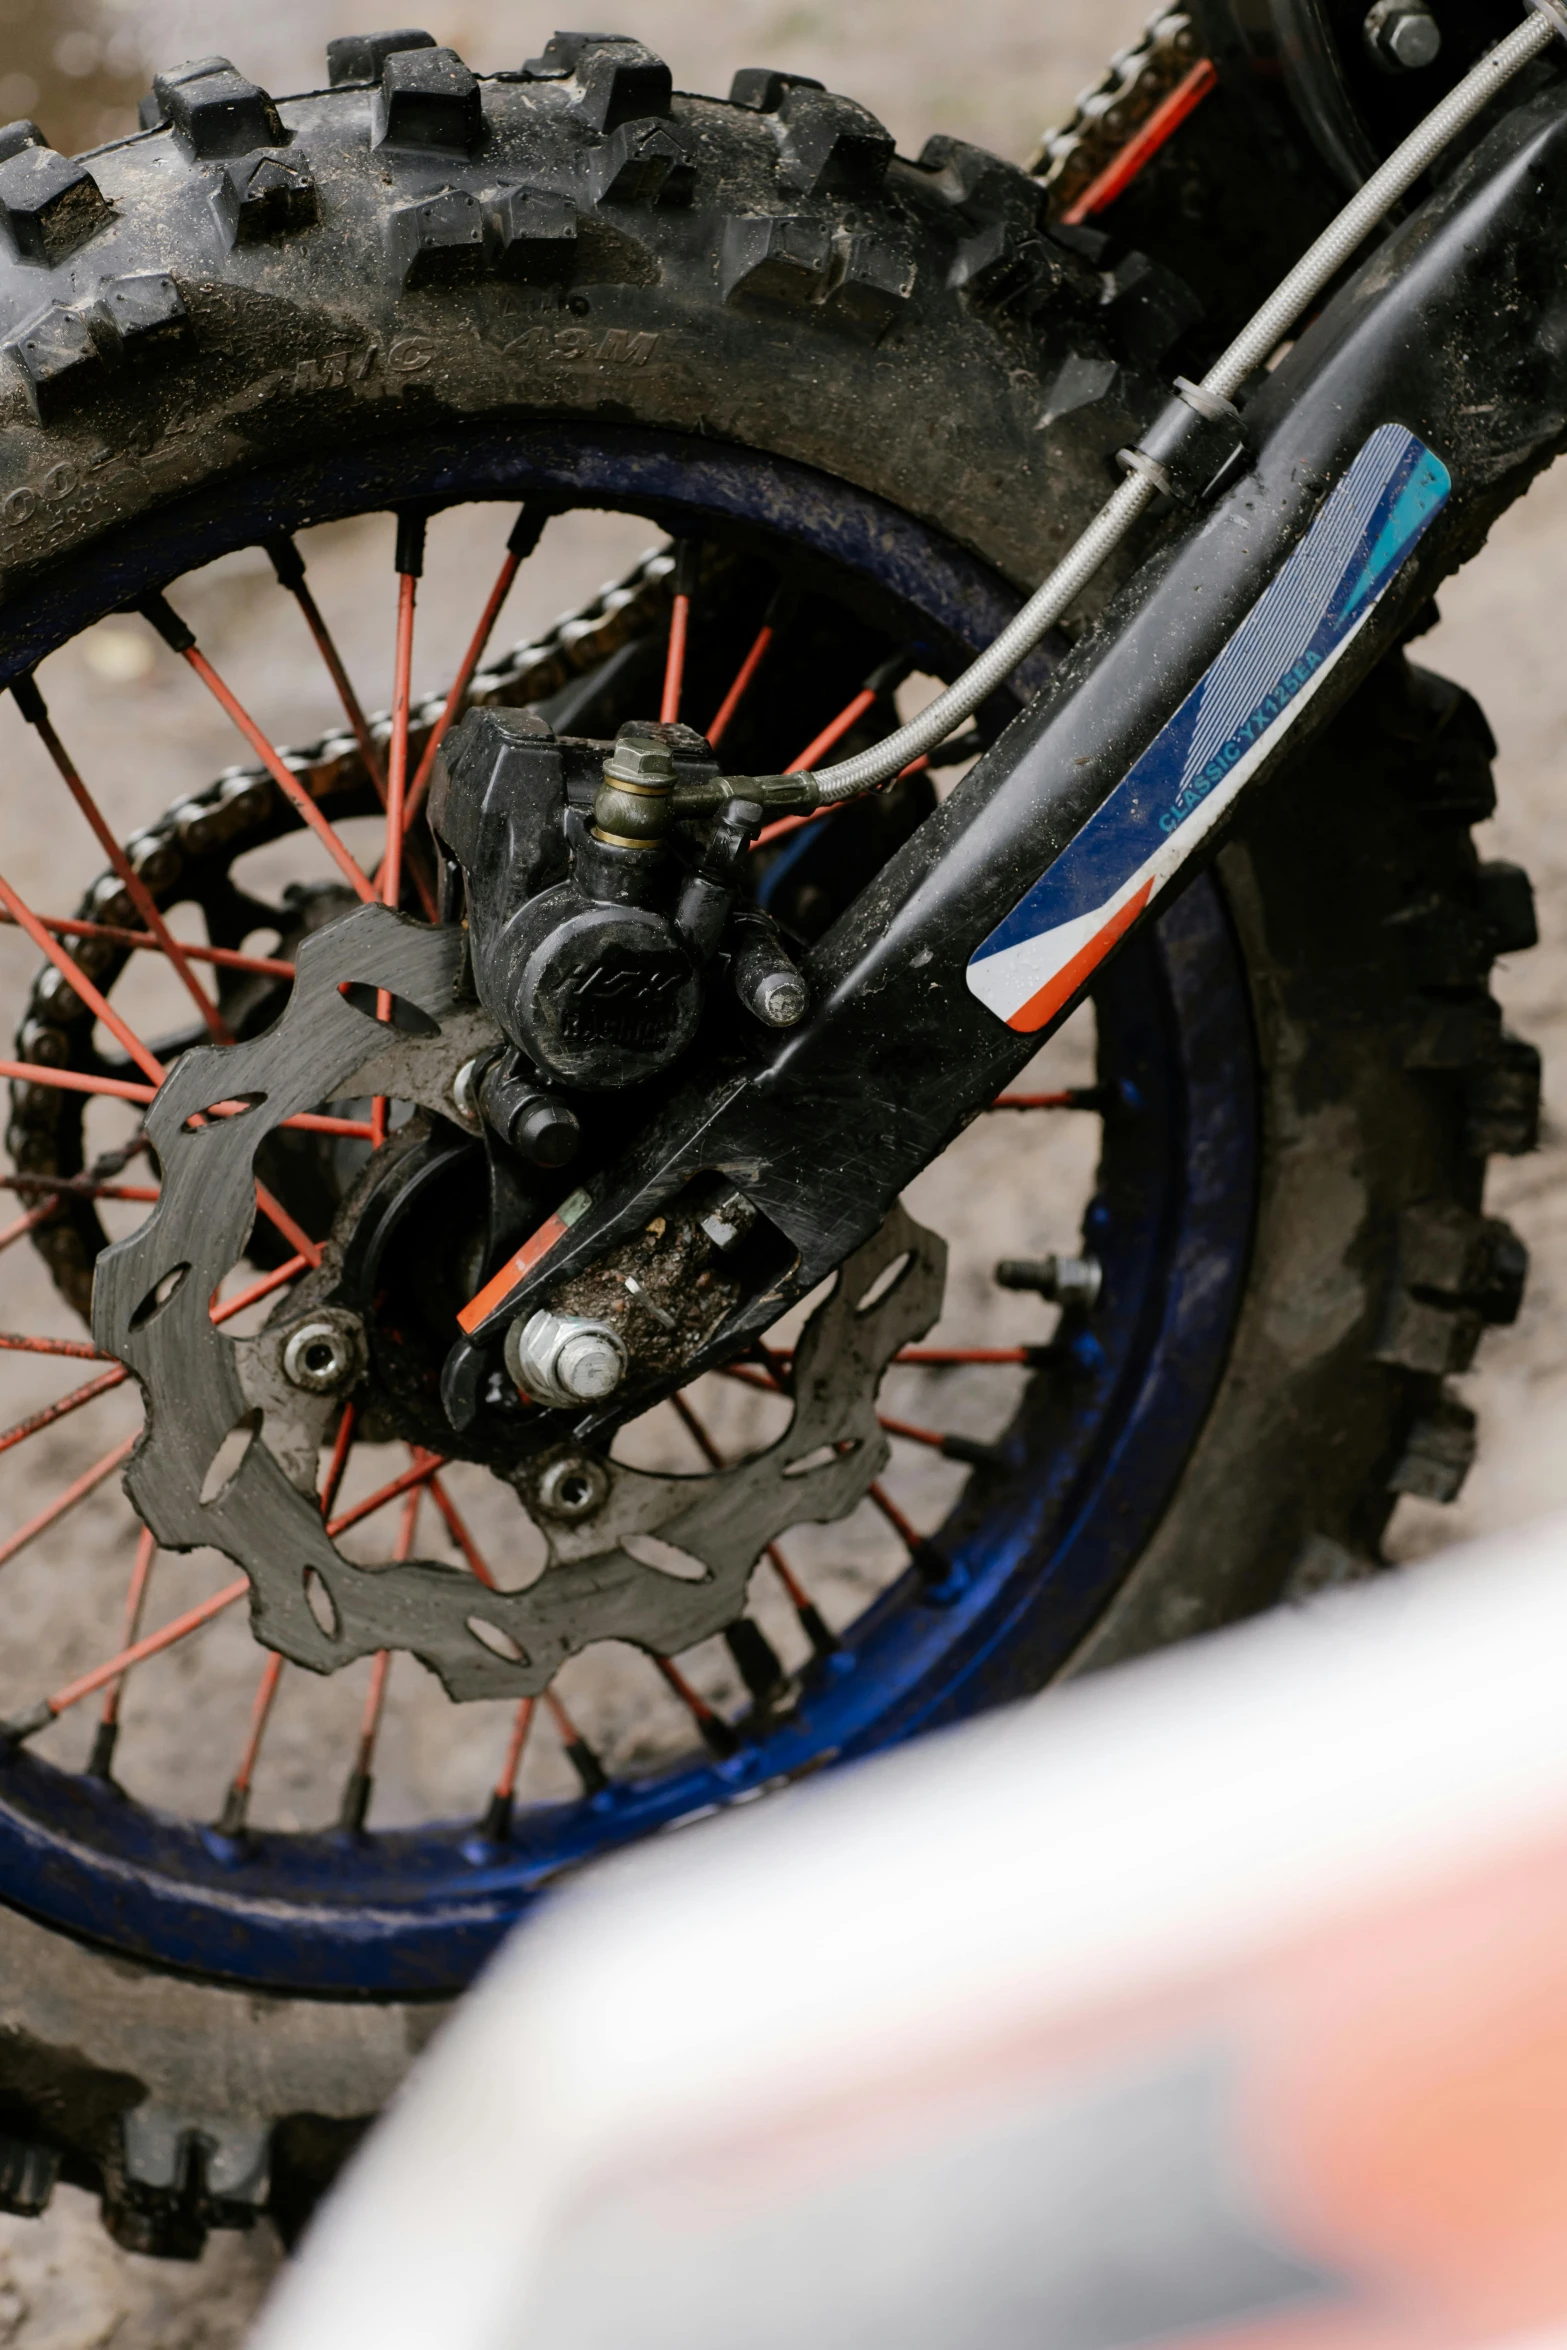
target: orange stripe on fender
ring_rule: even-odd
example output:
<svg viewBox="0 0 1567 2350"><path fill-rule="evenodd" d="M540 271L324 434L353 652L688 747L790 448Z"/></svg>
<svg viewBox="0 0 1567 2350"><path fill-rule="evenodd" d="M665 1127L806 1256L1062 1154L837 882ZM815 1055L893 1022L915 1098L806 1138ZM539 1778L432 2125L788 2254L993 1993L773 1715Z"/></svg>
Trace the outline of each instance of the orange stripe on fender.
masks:
<svg viewBox="0 0 1567 2350"><path fill-rule="evenodd" d="M1031 1033L1043 1027L1068 1000L1138 918L1151 896L1154 881L1151 876L1089 943L1011 1017L1008 1023L1016 1032Z"/></svg>
<svg viewBox="0 0 1567 2350"><path fill-rule="evenodd" d="M470 1336L506 1301L536 1264L565 1236L568 1226L557 1213L551 1216L524 1244L521 1248L459 1313L457 1317L461 1329Z"/></svg>

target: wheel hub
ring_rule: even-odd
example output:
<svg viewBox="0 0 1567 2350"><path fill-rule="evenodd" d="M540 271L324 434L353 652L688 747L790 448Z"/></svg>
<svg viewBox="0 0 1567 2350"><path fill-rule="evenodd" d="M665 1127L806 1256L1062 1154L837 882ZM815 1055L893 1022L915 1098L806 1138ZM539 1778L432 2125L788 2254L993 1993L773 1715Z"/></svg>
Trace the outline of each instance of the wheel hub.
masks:
<svg viewBox="0 0 1567 2350"><path fill-rule="evenodd" d="M794 1358L792 1424L766 1453L702 1477L654 1476L600 1456L571 1438L568 1412L521 1411L507 1476L547 1539L549 1566L525 1592L488 1590L446 1567L414 1559L366 1571L345 1558L322 1519L315 1486L322 1446L376 1340L341 1276L352 1246L353 1199L316 1268L257 1337L233 1339L211 1319L208 1302L243 1250L253 1216L257 1150L289 1117L341 1096L388 1095L458 1130L471 1127L454 1090L461 1070L499 1040L485 1012L457 999L464 937L366 904L302 941L288 1010L264 1036L226 1048L196 1047L183 1057L149 1111L148 1132L164 1173L160 1204L139 1231L100 1259L93 1322L98 1343L129 1366L146 1391L147 1431L126 1472L132 1502L164 1547L216 1546L250 1576L256 1637L317 1672L387 1648L412 1650L458 1699L542 1692L567 1656L599 1640L624 1639L660 1655L684 1650L738 1620L758 1556L789 1525L840 1518L857 1506L888 1457L873 1401L885 1366L940 1315L946 1250L899 1208L853 1258L804 1331ZM570 1405L569 1355L579 1371L624 1345L606 1314L575 1311L563 1300L544 1369ZM657 1300L661 1231L649 1233L649 1281L621 1281L626 1319L675 1322ZM695 1574L665 1572L624 1547L635 1536L653 1536L684 1553ZM373 1008L389 994L403 1026L388 1030ZM415 1468L440 1465L415 1448Z"/></svg>

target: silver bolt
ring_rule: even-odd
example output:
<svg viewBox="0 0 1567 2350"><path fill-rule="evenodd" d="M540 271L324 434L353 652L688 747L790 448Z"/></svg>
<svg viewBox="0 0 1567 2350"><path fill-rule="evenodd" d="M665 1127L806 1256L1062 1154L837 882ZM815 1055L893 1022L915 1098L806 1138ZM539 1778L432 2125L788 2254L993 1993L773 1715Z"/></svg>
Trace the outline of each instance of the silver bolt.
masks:
<svg viewBox="0 0 1567 2350"><path fill-rule="evenodd" d="M808 1007L808 996L804 981L798 972L780 969L768 975L758 989L753 1004L757 1016L767 1025L781 1029L792 1027L802 1019Z"/></svg>
<svg viewBox="0 0 1567 2350"><path fill-rule="evenodd" d="M1091 1308L1098 1299L1103 1283L1103 1267L1095 1256L1076 1257L1053 1255L1037 1260L1004 1260L995 1267L997 1285L1013 1290L1034 1291L1048 1301L1067 1307Z"/></svg>
<svg viewBox="0 0 1567 2350"><path fill-rule="evenodd" d="M290 1335L283 1348L282 1365L286 1377L295 1385L313 1393L333 1393L356 1374L359 1366L359 1350L356 1327L344 1317L319 1316L299 1325Z"/></svg>
<svg viewBox="0 0 1567 2350"><path fill-rule="evenodd" d="M1373 58L1386 68L1399 72L1422 70L1434 63L1443 46L1440 26L1423 0L1377 0L1365 18L1363 29L1366 44Z"/></svg>
<svg viewBox="0 0 1567 2350"><path fill-rule="evenodd" d="M504 1350L506 1366L518 1388L537 1403L562 1407L603 1400L621 1384L628 1366L626 1350L618 1334L604 1322L542 1309L508 1329Z"/></svg>
<svg viewBox="0 0 1567 2350"><path fill-rule="evenodd" d="M674 780L673 758L667 742L621 733L604 764L603 772L615 780L655 787L665 787Z"/></svg>
<svg viewBox="0 0 1567 2350"><path fill-rule="evenodd" d="M551 1516L573 1522L587 1519L600 1508L608 1493L608 1477L602 1463L588 1455L566 1454L550 1460L538 1476L535 1492L539 1508Z"/></svg>

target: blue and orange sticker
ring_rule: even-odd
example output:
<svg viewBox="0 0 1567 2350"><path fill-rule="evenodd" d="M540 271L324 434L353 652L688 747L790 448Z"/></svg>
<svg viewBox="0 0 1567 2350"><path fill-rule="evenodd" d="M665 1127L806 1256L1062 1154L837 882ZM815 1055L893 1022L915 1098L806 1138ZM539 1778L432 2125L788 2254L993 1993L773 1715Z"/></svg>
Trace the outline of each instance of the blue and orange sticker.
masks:
<svg viewBox="0 0 1567 2350"><path fill-rule="evenodd" d="M1303 539L1173 718L1036 884L972 956L967 971L969 989L1005 1023L1025 1034L1045 1027L1186 861L1325 681L1449 495L1452 479L1440 459L1406 428L1388 423L1373 433Z"/></svg>

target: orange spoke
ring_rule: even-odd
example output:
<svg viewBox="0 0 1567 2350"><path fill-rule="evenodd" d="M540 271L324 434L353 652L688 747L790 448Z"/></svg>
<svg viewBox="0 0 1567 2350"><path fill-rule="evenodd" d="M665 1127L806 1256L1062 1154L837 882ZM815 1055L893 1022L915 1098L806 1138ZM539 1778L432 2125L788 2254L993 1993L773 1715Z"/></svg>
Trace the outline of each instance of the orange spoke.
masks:
<svg viewBox="0 0 1567 2350"><path fill-rule="evenodd" d="M707 1431L681 1393L675 1393L669 1400L708 1465L716 1470L724 1465L722 1457Z"/></svg>
<svg viewBox="0 0 1567 2350"><path fill-rule="evenodd" d="M0 1565L7 1563L108 1478L130 1455L139 1439L139 1432L122 1441L0 1545Z"/></svg>
<svg viewBox="0 0 1567 2350"><path fill-rule="evenodd" d="M523 561L535 550L548 518L547 511L524 506L507 540L507 553L441 712L426 743L406 801L404 825L405 833L424 804L441 744L458 715L502 607Z"/></svg>
<svg viewBox="0 0 1567 2350"><path fill-rule="evenodd" d="M678 722L687 645L690 599L686 594L678 593L672 598L665 672L660 705L660 722L666 724Z"/></svg>
<svg viewBox="0 0 1567 2350"><path fill-rule="evenodd" d="M716 748L731 723L761 664L775 637L775 626L770 618L761 628L707 730L707 739L711 747Z"/></svg>
<svg viewBox="0 0 1567 2350"><path fill-rule="evenodd" d="M146 1105L156 1097L157 1086L76 1071L57 1069L45 1064L0 1060L0 1080L42 1084L60 1090L103 1095ZM312 1113L298 1113L280 1122L286 1128L364 1139L372 1138L371 1123ZM240 1114L241 1104L212 1104L205 1115L223 1116Z"/></svg>
<svg viewBox="0 0 1567 2350"><path fill-rule="evenodd" d="M234 1039L211 997L195 975L181 945L170 932L150 891L137 875L49 720L46 704L33 676L14 681L11 691L24 718L34 728L76 804L162 952L167 956L217 1042L227 1044Z"/></svg>
<svg viewBox="0 0 1567 2350"><path fill-rule="evenodd" d="M867 1497L901 1540L917 1572L927 1584L939 1584L948 1580L952 1570L944 1556L928 1538L921 1536L879 1483L873 1482L868 1488Z"/></svg>
<svg viewBox="0 0 1567 2350"><path fill-rule="evenodd" d="M445 1463L442 1455L426 1455L407 1470L329 1522L326 1533L334 1539L367 1517L414 1489L427 1483Z"/></svg>
<svg viewBox="0 0 1567 2350"><path fill-rule="evenodd" d="M1218 72L1210 59L1200 59L1158 106L1095 179L1091 181L1061 217L1063 225L1076 226L1108 207L1118 197L1218 82Z"/></svg>
<svg viewBox="0 0 1567 2350"><path fill-rule="evenodd" d="M279 753L197 647L194 634L160 594L143 599L138 607L172 650L184 658L250 745L308 827L317 835L348 883L364 902L374 901L374 887L309 794L304 782L288 768Z"/></svg>
<svg viewBox="0 0 1567 2350"><path fill-rule="evenodd" d="M233 1836L241 1834L246 1823L253 1775L285 1660L275 1651L265 1661L254 1698L246 1744L239 1764L226 1792L218 1823L219 1833Z"/></svg>
<svg viewBox="0 0 1567 2350"><path fill-rule="evenodd" d="M86 1360L107 1362L114 1359L86 1342L7 1333L0 1333L0 1351L21 1351Z"/></svg>
<svg viewBox="0 0 1567 2350"><path fill-rule="evenodd" d="M480 1827L480 1834L487 1842L504 1843L510 1835L514 1814L516 1784L538 1701L527 1696L520 1701L515 1713L501 1770Z"/></svg>
<svg viewBox="0 0 1567 2350"><path fill-rule="evenodd" d="M296 1255L231 1298L210 1308L210 1317L214 1324L220 1325L296 1278L305 1270L309 1260L302 1255Z"/></svg>
<svg viewBox="0 0 1567 2350"><path fill-rule="evenodd" d="M123 1384L129 1375L122 1366L116 1366L0 1433L0 1455L13 1448L28 1438L87 1405L102 1395Z"/></svg>
<svg viewBox="0 0 1567 2350"><path fill-rule="evenodd" d="M335 687L371 781L384 807L387 795L386 780L367 719L321 613L306 582L304 561L291 537L281 535L265 543L280 584L293 595Z"/></svg>
<svg viewBox="0 0 1567 2350"><path fill-rule="evenodd" d="M93 1181L90 1176L58 1177L35 1175L0 1176L0 1188L25 1194L35 1191L47 1192L58 1200L69 1196L91 1201L110 1199L154 1204L161 1195L156 1187Z"/></svg>
<svg viewBox="0 0 1567 2350"><path fill-rule="evenodd" d="M354 1834L363 1829L373 1788L374 1753L383 1717L392 1653L384 1648L374 1656L354 1764L346 1781L340 1814L340 1828ZM394 1553L395 1562L405 1563L411 1552L423 1493L417 1488L407 1495Z"/></svg>
<svg viewBox="0 0 1567 2350"><path fill-rule="evenodd" d="M88 1776L108 1778L118 1737L119 1712L125 1677L122 1672L109 1682L105 1690L103 1706L87 1768ZM141 1528L124 1615L122 1646L133 1645L139 1632L156 1546L149 1528Z"/></svg>
<svg viewBox="0 0 1567 2350"><path fill-rule="evenodd" d="M676 542L668 639L660 708L660 723L670 724L678 721L684 681L691 601L696 586L701 552L699 542L687 538Z"/></svg>
<svg viewBox="0 0 1567 2350"><path fill-rule="evenodd" d="M738 1752L741 1741L734 1727L700 1695L669 1658L654 1656L653 1661L670 1687L691 1714L704 1741L715 1755L725 1759Z"/></svg>
<svg viewBox="0 0 1567 2350"><path fill-rule="evenodd" d="M765 1554L778 1576L815 1653L823 1655L836 1650L838 1643L788 1565L775 1542L765 1546ZM676 1393L669 1399L708 1465L716 1469L724 1465L723 1458L704 1425L682 1394Z"/></svg>
<svg viewBox="0 0 1567 2350"><path fill-rule="evenodd" d="M103 1022L156 1088L166 1075L163 1066L93 984L66 948L46 931L4 877L0 875L0 900L18 923L49 958L95 1017ZM262 1184L255 1186L258 1204L291 1245L316 1263L320 1262L320 1251Z"/></svg>
<svg viewBox="0 0 1567 2350"><path fill-rule="evenodd" d="M41 915L36 918L46 930L61 937L98 940L136 951L164 952L161 942L153 935L80 919ZM295 966L286 960L247 955L238 951L180 942L180 951L187 960L206 962L216 967L292 981ZM0 922L10 922L11 916L0 911Z"/></svg>
<svg viewBox="0 0 1567 2350"><path fill-rule="evenodd" d="M0 1252L6 1249L57 1215L59 1202L52 1200L20 1216L0 1230Z"/></svg>
<svg viewBox="0 0 1567 2350"><path fill-rule="evenodd" d="M565 1751L589 1800L605 1791L610 1783L601 1761L574 1721L565 1704L551 1687L544 1692L544 1702L555 1724Z"/></svg>
<svg viewBox="0 0 1567 2350"><path fill-rule="evenodd" d="M268 1187L257 1181L255 1185L257 1204L278 1232L298 1254L303 1255L312 1267L320 1267L323 1255L322 1246L312 1240L294 1218L282 1205Z"/></svg>
<svg viewBox="0 0 1567 2350"><path fill-rule="evenodd" d="M357 1419L357 1408L351 1400L343 1407L320 1495L321 1513L324 1519L330 1518L352 1449Z"/></svg>
<svg viewBox="0 0 1567 2350"><path fill-rule="evenodd" d="M381 874L382 903L395 908L401 903L402 862L405 831L411 696L411 671L417 586L422 574L427 517L421 510L405 509L398 514L396 562L399 584L385 837Z"/></svg>
<svg viewBox="0 0 1567 2350"><path fill-rule="evenodd" d="M792 774L809 770L814 762L835 746L852 727L874 704L879 696L874 686L865 686L806 747L784 772Z"/></svg>
<svg viewBox="0 0 1567 2350"><path fill-rule="evenodd" d="M166 1073L162 1065L97 988L65 946L52 937L5 878L0 875L0 903L61 974L91 1013L107 1027L134 1063L139 1066L154 1087L161 1084Z"/></svg>
<svg viewBox="0 0 1567 2350"><path fill-rule="evenodd" d="M461 1551L471 1571L480 1582L492 1589L496 1587L493 1573L479 1551L464 1521L439 1477L432 1476L429 1483L429 1492L455 1544Z"/></svg>
<svg viewBox="0 0 1567 2350"><path fill-rule="evenodd" d="M794 1573L777 1543L766 1544L764 1553L783 1587L816 1654L822 1657L836 1652L841 1644Z"/></svg>
<svg viewBox="0 0 1567 2350"><path fill-rule="evenodd" d="M185 1638L250 1592L249 1578L242 1577L156 1631L140 1639L3 1726L3 1734L13 1739L30 1736L52 1719L145 1660Z"/></svg>

